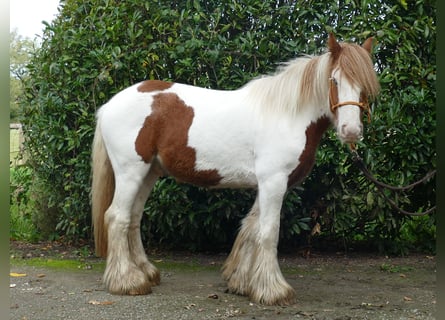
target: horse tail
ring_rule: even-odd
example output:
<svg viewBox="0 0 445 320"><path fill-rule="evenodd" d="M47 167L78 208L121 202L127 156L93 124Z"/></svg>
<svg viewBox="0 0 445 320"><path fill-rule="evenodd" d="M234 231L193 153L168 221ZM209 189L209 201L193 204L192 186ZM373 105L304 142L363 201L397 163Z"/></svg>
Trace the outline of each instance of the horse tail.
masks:
<svg viewBox="0 0 445 320"><path fill-rule="evenodd" d="M107 230L107 226L105 222L105 213L112 201L115 187L115 180L113 170L111 164L103 139L100 127L100 118L98 118L93 142L92 155L92 184L91 193L92 219L94 234L96 256L106 257L107 253L108 234Z"/></svg>

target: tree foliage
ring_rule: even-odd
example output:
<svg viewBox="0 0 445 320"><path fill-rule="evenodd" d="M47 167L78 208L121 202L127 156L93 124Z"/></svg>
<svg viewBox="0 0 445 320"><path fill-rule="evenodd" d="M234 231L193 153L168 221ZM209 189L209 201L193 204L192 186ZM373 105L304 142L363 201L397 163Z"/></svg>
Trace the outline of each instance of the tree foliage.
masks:
<svg viewBox="0 0 445 320"><path fill-rule="evenodd" d="M325 49L328 32L334 32L340 40L363 42L369 35L376 38L374 59L382 87L381 96L375 104L372 123L366 126L365 138L358 146L371 170L387 183L404 184L417 179L435 166L435 3L431 1L340 0L335 2L274 0L270 1L248 0L244 1L206 0L167 1L67 0L62 2L59 15L44 31L41 48L36 52L29 67L30 79L26 81L25 116L26 143L39 188L41 227L55 228L61 233L74 238L90 236L89 196L90 152L93 133L95 111L118 91L142 79L163 79L217 89L235 89L261 74L273 72L280 63L302 54L321 54ZM311 228L311 214L317 213L324 239L340 240L345 243L362 239L372 240L384 250L405 250L400 230L413 219L399 215L376 193L376 189L353 167L347 150L337 142L334 132L329 132L319 150L314 171L302 186L288 193L283 210L281 238L289 244L298 244L297 239ZM173 244L184 244L188 247L222 246L230 244L241 217L246 214L253 201L253 192L226 190L216 192L185 185L178 185L169 179L162 179L157 185L147 206L143 229L150 240ZM423 208L434 203L435 185L432 181L411 192L397 197L398 203L406 208ZM422 219L423 230L430 245L435 239L435 215ZM55 215L47 220L48 207Z"/></svg>
<svg viewBox="0 0 445 320"><path fill-rule="evenodd" d="M23 90L21 80L27 77L27 73L26 66L29 62L37 44L27 37L23 37L17 33L17 29L10 32L10 47L9 51L10 63L10 115L11 121L15 121L18 119L21 109L18 101Z"/></svg>

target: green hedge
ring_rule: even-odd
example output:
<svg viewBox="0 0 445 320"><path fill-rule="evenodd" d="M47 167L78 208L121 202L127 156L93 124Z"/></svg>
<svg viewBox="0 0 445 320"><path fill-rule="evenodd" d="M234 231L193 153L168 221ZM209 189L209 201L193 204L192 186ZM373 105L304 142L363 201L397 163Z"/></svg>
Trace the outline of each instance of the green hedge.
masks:
<svg viewBox="0 0 445 320"><path fill-rule="evenodd" d="M375 62L382 87L381 96L375 104L372 123L366 126L365 138L358 146L371 170L387 183L404 184L413 181L435 167L435 45L435 1L429 1L291 1L169 1L65 0L55 21L46 27L41 47L32 58L23 104L26 143L38 188L39 204L36 208L40 228L51 234L55 231L71 239L90 238L90 152L93 133L95 111L118 91L142 79L161 79L220 89L235 89L260 74L273 72L279 64L301 54L319 54L325 49L328 32L333 31L340 40L361 42L369 36L376 37ZM366 241L375 248L397 252L405 252L426 241L434 252L435 230L435 215L423 218L422 222L396 214L377 193L375 188L353 167L347 149L338 143L334 133L330 130L318 153L316 167L303 186L290 192L283 207L281 237L282 243L292 246L303 244L313 223L310 217L316 210L322 231L320 239L349 246L358 241ZM153 243L179 245L192 249L223 248L230 246L241 218L245 215L253 201L253 192L228 190L210 191L186 185L178 185L170 179L163 179L157 185L147 205L143 222L144 236ZM424 207L435 203L435 185L433 181L397 198L398 203L408 209ZM407 223L411 225L425 225L424 236L407 239L401 235L408 232Z"/></svg>

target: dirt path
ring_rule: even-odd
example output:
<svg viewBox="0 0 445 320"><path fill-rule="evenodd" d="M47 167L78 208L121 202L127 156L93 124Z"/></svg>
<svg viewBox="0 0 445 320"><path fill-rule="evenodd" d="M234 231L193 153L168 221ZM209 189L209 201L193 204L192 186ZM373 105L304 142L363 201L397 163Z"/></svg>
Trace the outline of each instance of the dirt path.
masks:
<svg viewBox="0 0 445 320"><path fill-rule="evenodd" d="M287 307L269 307L250 303L247 298L225 293L226 286L219 273L224 256L183 255L158 256L152 260L161 270L162 282L160 286L153 288L153 294L145 296L116 296L105 292L101 282L103 264L85 262L79 262L79 269L73 268L65 269L35 265L35 259L15 257L11 260L10 294L11 300L10 319L96 319L240 319L327 319L331 320L364 319L435 319L436 301L436 262L434 257L414 256L402 258L322 256L307 259L291 256L281 257L280 261L284 274L292 286L297 289L298 303Z"/></svg>

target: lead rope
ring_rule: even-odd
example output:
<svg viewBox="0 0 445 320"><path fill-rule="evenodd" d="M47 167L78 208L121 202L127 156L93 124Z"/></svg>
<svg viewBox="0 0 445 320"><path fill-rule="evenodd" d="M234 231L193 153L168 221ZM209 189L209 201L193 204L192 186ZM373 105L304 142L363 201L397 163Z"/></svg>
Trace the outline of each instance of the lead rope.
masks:
<svg viewBox="0 0 445 320"><path fill-rule="evenodd" d="M389 185L377 180L369 171L366 166L363 160L357 152L355 144L350 144L349 147L352 157L354 164L362 171L366 178L370 180L377 188L380 193L388 202L392 207L400 213L405 215L414 216L422 216L427 215L431 213L436 210L436 206L434 206L425 211L421 212L410 212L405 210L401 208L391 199L384 193L384 189L388 189L392 191L402 191L410 189L430 179L435 175L437 170L433 170L429 172L421 179L413 183L406 186L395 186Z"/></svg>
<svg viewBox="0 0 445 320"><path fill-rule="evenodd" d="M428 173L421 179L413 183L406 186L392 186L379 181L371 174L363 160L357 152L355 144L351 143L349 147L354 164L360 169L367 179L369 179L377 188L380 193L396 211L402 214L412 216L423 216L431 213L436 210L436 205L423 212L410 212L401 208L391 199L384 193L384 188L393 191L404 191L412 188L430 179L436 174L436 170L431 171ZM367 97L363 94L360 98L360 102L351 101L339 102L338 95L337 81L332 76L329 80L329 100L331 112L335 115L338 108L347 105L354 105L359 107L363 112L367 113L368 123L371 123L371 115L370 108Z"/></svg>

